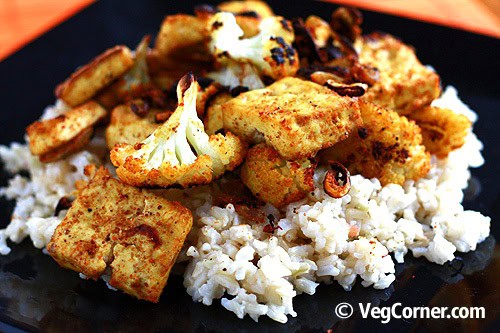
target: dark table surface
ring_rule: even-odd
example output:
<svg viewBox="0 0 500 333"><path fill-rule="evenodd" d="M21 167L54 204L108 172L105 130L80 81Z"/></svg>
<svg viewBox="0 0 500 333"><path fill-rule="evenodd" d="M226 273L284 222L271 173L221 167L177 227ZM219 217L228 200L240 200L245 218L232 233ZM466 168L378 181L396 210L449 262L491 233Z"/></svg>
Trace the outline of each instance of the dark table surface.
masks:
<svg viewBox="0 0 500 333"><path fill-rule="evenodd" d="M458 89L460 97L480 115L474 130L485 145L486 165L472 172L473 190L467 190L465 208L478 210L492 218L492 235L474 252L462 255L454 262L441 266L408 257L405 265L397 265L397 279L390 288L381 291L358 286L349 294L336 285L319 287L315 296L299 295L294 303L298 315L283 326L263 317L257 325L250 319L239 320L217 303L210 307L193 303L182 286L182 279L178 276L172 276L159 304L148 304L107 289L103 283L81 280L76 273L59 268L52 259L34 248L26 241L13 247L11 254L0 257L0 331L20 331L75 332L95 330L107 332L124 331L259 331L323 331L333 327L334 332L355 331L414 331L498 331L500 307L499 281L500 271L500 253L494 239L500 237L500 229L497 223L500 210L500 151L498 142L499 122L499 40L465 32L371 12L365 12L364 32L379 30L399 36L406 42L415 46L422 62L433 66L441 76L444 86L451 84ZM101 51L116 44L125 44L133 48L144 34L156 34L165 15L180 12L192 12L193 2L178 2L157 0L99 1L0 63L0 99L2 103L0 115L0 145L22 140L25 127L39 116L44 107L54 102L53 88L78 66L85 63ZM333 314L335 305L344 301L353 304L361 302L390 306L399 302L406 306L485 306L487 320L394 320L385 325L374 319L362 319L358 311L348 320L341 320ZM328 18L335 5L319 2L297 1L270 1L276 12L287 17L317 15ZM8 223L12 203L0 201L0 229ZM0 185L6 185L7 174L1 172Z"/></svg>

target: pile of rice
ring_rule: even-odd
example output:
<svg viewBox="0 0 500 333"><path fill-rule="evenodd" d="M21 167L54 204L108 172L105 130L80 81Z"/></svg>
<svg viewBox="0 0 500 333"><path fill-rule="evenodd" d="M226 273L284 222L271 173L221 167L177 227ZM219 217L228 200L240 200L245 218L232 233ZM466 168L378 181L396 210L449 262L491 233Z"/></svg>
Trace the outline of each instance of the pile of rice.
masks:
<svg viewBox="0 0 500 333"><path fill-rule="evenodd" d="M318 284L337 282L346 290L350 290L359 278L363 286L379 289L387 288L395 279L395 260L402 263L409 250L416 258L421 256L434 263L441 264L453 259L455 251L466 252L471 251L490 234L490 218L474 211L465 211L461 204L470 174L469 167L480 167L484 161L481 155L482 144L471 131L463 147L451 153L447 159L432 158L432 168L426 177L417 181L408 181L402 186L393 184L382 186L377 179L367 179L359 175L352 176L350 193L341 199L334 199L325 194L321 185L326 170L318 169L315 174L316 190L309 198L289 205L283 213L268 205L265 210L276 217L280 228L272 234L263 231L264 225L252 223L237 214L233 205L220 208L211 204L210 188L205 187L181 191L164 191L167 196L181 199L194 213L195 223L178 261L189 261L184 276L184 285L194 301L209 305L216 299L221 299L221 305L241 318L247 314L256 321L264 314L281 323L287 322L287 315L296 316L293 306L293 298L300 293L314 294ZM0 254L8 254L7 238L16 243L29 236L37 248L44 248L65 212L53 217L54 208L60 198L72 191L76 180L85 179L82 168L88 163L103 163L104 143L101 136L96 136L89 150L78 153L62 161L42 165L29 152L27 146L14 143L9 147L0 146L0 156L7 170L14 174L27 169L32 179L17 175L11 179L8 186L0 190L0 195L17 201L10 224L0 232ZM458 99L456 89L448 87L443 96L432 105L448 108L465 115L474 123L477 115ZM43 118L50 118L64 111L64 105L59 103L45 110Z"/></svg>

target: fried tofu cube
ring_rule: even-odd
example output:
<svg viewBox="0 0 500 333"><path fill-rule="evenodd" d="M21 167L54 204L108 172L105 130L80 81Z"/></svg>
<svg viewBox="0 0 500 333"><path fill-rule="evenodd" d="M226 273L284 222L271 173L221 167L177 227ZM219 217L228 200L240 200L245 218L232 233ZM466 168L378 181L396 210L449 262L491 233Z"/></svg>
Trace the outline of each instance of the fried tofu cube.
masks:
<svg viewBox="0 0 500 333"><path fill-rule="evenodd" d="M386 34L374 33L362 38L360 44L359 60L361 64L377 68L379 72L379 79L367 92L362 99L396 111L403 116L428 105L441 94L440 77L432 70L422 65L415 54L415 50L394 37Z"/></svg>
<svg viewBox="0 0 500 333"><path fill-rule="evenodd" d="M251 148L248 152L247 157L241 169L241 178L243 182L257 198L276 207L282 207L288 204L305 198L308 192L314 191L313 177L316 164L307 159L293 161L287 161L280 157L276 150L264 144L260 144Z"/></svg>
<svg viewBox="0 0 500 333"><path fill-rule="evenodd" d="M471 128L471 122L466 116L456 113L451 110L447 109L429 106L412 113L409 118L415 121L422 131L423 143L427 150L440 158L444 158L452 151L459 148L465 143L465 139Z"/></svg>
<svg viewBox="0 0 500 333"><path fill-rule="evenodd" d="M157 55L162 68L176 68L182 63L212 62L212 57L208 49L209 33L206 26L207 22L207 18L183 14L172 15L166 16L163 22L159 33L156 39L154 51Z"/></svg>
<svg viewBox="0 0 500 333"><path fill-rule="evenodd" d="M111 268L110 285L138 298L157 303L167 280L171 269L174 264L192 224L192 215L188 209L176 202L171 202L164 198L147 191L126 185L111 177L107 169L101 166L85 188L80 191L64 219L56 229L47 248L50 255L63 267L74 270L96 280L104 274L107 268Z"/></svg>
<svg viewBox="0 0 500 333"><path fill-rule="evenodd" d="M361 124L358 101L354 98L341 96L327 88L314 83L296 78L288 77L276 82L266 88L243 93L222 105L223 111L224 128L242 137L248 141L256 143L264 141L275 149L284 159L291 160L313 157L320 150L331 146L347 138L350 132Z"/></svg>
<svg viewBox="0 0 500 333"><path fill-rule="evenodd" d="M130 49L125 46L115 46L101 54L94 59L89 63L79 69L75 72L65 81L57 87L55 92L56 96L72 107L78 106L94 97L99 91L124 74L134 65L134 59Z"/></svg>
<svg viewBox="0 0 500 333"><path fill-rule="evenodd" d="M378 178L383 185L391 183L402 185L406 179L416 180L425 176L430 168L430 155L422 144L422 137L420 128L413 122L391 110L385 109L370 103L360 103L362 116L364 124L347 139L326 150L321 153L321 160L325 162L335 160L340 162L346 166L352 174L360 174L368 178Z"/></svg>
<svg viewBox="0 0 500 333"><path fill-rule="evenodd" d="M140 116L132 110L132 104L124 104L116 107L112 110L109 124L106 130L105 136L108 149L111 150L115 145L120 143L133 144L140 142L145 139L158 128L162 124L156 122L156 116L163 111L162 110L156 109L149 110L144 116Z"/></svg>
<svg viewBox="0 0 500 333"><path fill-rule="evenodd" d="M96 102L90 101L55 118L41 121L37 121L28 126L26 130L29 140L29 147L33 155L38 155L41 162L53 162L81 149L89 142L93 133L93 127L107 115L107 111Z"/></svg>

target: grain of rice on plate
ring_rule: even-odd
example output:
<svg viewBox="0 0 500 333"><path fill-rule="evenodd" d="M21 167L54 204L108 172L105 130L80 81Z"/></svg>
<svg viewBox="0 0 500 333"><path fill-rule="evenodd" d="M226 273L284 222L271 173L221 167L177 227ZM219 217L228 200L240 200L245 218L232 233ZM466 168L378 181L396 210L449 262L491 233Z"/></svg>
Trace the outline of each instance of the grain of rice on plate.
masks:
<svg viewBox="0 0 500 333"><path fill-rule="evenodd" d="M221 299L222 306L242 318L247 314L255 320L264 315L283 323L287 321L287 315L296 316L293 306L293 298L300 293L314 294L319 284L337 282L346 290L350 290L358 279L364 287L387 288L395 279L394 259L401 263L409 250L416 257L424 257L431 262L442 264L454 258L455 251L466 252L471 251L490 234L490 218L477 212L464 210L461 201L470 176L469 167L480 167L484 162L481 153L482 145L472 131L467 135L465 144L444 159L432 158L432 166L427 176L417 181L407 180L403 186L391 184L382 187L378 179L367 179L360 175L351 175L351 189L348 195L336 200L325 193L321 184L327 169L320 168L314 173L315 191L308 198L288 205L284 210L287 214L277 222L279 227L272 236L263 230L264 225L254 223L237 214L232 203L224 207L213 206L209 187L186 190L187 198L179 195L179 189L165 195L183 199L187 206L194 212L195 222L186 242L193 245L183 249L177 261L189 261L184 276L184 285L194 301L209 305L216 299ZM33 157L25 144L12 143L10 147L0 146L0 156L7 170L15 175L0 192L6 199L17 200L10 224L0 232L0 253L5 255L11 251L6 241L20 242L29 235L34 246L41 249L46 246L65 212L53 217L54 208L61 197L73 191L75 181L85 179L84 166L93 163L102 163L105 150L102 135L98 134L87 149L58 162L43 164ZM456 90L449 86L440 98L434 101L433 105L448 108L469 118L473 123L477 115L458 99ZM46 109L42 118L51 118L64 111L64 103L59 103ZM279 217L279 211L270 205L264 207L266 213ZM19 171L29 171L30 178L19 175ZM359 232L359 237L351 239L350 232Z"/></svg>

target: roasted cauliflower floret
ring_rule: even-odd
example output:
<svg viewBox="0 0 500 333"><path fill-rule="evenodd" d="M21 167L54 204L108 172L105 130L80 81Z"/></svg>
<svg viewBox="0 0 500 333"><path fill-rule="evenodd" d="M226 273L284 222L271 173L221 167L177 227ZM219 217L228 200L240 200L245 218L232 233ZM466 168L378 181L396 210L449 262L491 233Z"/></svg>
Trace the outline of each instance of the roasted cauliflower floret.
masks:
<svg viewBox="0 0 500 333"><path fill-rule="evenodd" d="M307 193L314 191L313 177L316 164L307 159L303 159L295 161L287 161L280 157L278 153L271 147L264 144L260 144L251 148L248 152L247 157L241 169L241 178L244 183L257 198L276 207L282 207L292 202L300 200L306 197Z"/></svg>
<svg viewBox="0 0 500 333"><path fill-rule="evenodd" d="M383 185L393 183L402 185L406 179L416 180L426 175L430 168L430 156L422 144L422 137L420 129L413 121L409 121L406 117L400 116L394 111L382 108L371 103L360 103L362 120L364 124L347 139L322 152L320 156L322 161L338 161L347 166L352 174L361 174L368 178L378 178Z"/></svg>
<svg viewBox="0 0 500 333"><path fill-rule="evenodd" d="M266 87L265 86L255 68L253 65L245 63L240 63L233 61L228 61L224 66L217 71L212 72L208 73L208 77L216 81L222 85L232 89L240 86L248 88L249 90L253 90L258 89Z"/></svg>
<svg viewBox="0 0 500 333"><path fill-rule="evenodd" d="M232 1L220 3L217 7L221 11L233 13L235 15L237 23L244 32L244 38L253 37L259 33L259 24L263 18L274 16L272 9L263 1Z"/></svg>
<svg viewBox="0 0 500 333"><path fill-rule="evenodd" d="M441 94L440 77L432 70L422 65L416 56L414 49L389 35L378 33L373 33L358 40L357 46L360 50L359 57L361 64L377 68L379 72L379 80L370 87L362 99L396 111L402 115L406 115L429 104Z"/></svg>
<svg viewBox="0 0 500 333"><path fill-rule="evenodd" d="M228 91L221 91L215 95L212 99L208 101L206 105L204 123L206 132L210 135L214 134L220 130L224 129L223 118L223 114L222 105L233 98Z"/></svg>
<svg viewBox="0 0 500 333"><path fill-rule="evenodd" d="M145 36L140 42L136 48L134 56L134 63L130 70L112 84L104 89L96 98L99 103L110 109L128 99L139 97L143 91L153 87L149 74L147 59L148 53L148 48L150 41L150 36Z"/></svg>
<svg viewBox="0 0 500 333"><path fill-rule="evenodd" d="M55 118L41 121L37 121L27 127L26 131L29 139L29 146L32 154L38 156L41 162L53 162L81 149L89 142L93 134L93 129L94 125L103 119L107 114L106 110L96 102L90 101Z"/></svg>
<svg viewBox="0 0 500 333"><path fill-rule="evenodd" d="M284 78L263 89L245 92L223 104L223 112L224 128L233 132L250 142L257 143L264 141L271 146L285 159L292 160L314 157L319 150L329 147L346 138L352 130L361 124L358 102L355 98L341 96L327 88L314 83L296 78Z"/></svg>
<svg viewBox="0 0 500 333"><path fill-rule="evenodd" d="M164 124L159 127L147 138L141 142L134 145L126 144L117 144L111 152L111 161L117 168L117 173L121 180L129 184L137 186L166 187L177 185L183 187L188 187L194 185L206 184L219 177L226 171L234 170L238 165L242 163L246 153L246 145L236 136L228 132L225 136L220 134L209 136L205 133L203 123L198 117L196 109L196 101L199 85L192 74L188 74L179 81L177 92L179 104L176 110Z"/></svg>
<svg viewBox="0 0 500 333"><path fill-rule="evenodd" d="M312 14L311 16L308 16L304 23L305 28L308 30L315 43L316 47L320 48L325 47L332 42L333 32L329 24L321 18Z"/></svg>
<svg viewBox="0 0 500 333"><path fill-rule="evenodd" d="M234 15L227 12L221 12L212 16L208 22L208 25L211 35L209 46L211 52L217 60L223 66L229 62L234 62L242 64L251 64L255 69L261 78L266 77L276 80L288 76L293 76L297 71L299 64L298 56L296 51L291 45L294 40L294 33L290 23L281 17L276 16L264 18L259 25L259 32L256 36L249 38L242 38L244 33L238 24Z"/></svg>
<svg viewBox="0 0 500 333"><path fill-rule="evenodd" d="M246 0L242 1L232 1L222 2L216 6L222 11L238 14L250 16L257 16L263 18L274 16L274 12L273 11L266 2L262 1L254 0Z"/></svg>
<svg viewBox="0 0 500 333"><path fill-rule="evenodd" d="M93 279L97 279L104 274L107 268L111 268L110 285L138 298L157 303L167 280L171 269L174 264L186 237L191 228L193 219L190 211L177 202L173 202L152 193L126 185L111 177L107 169L101 167L96 173L87 186L80 191L64 219L56 229L47 248L50 255L63 267L80 272Z"/></svg>
<svg viewBox="0 0 500 333"><path fill-rule="evenodd" d="M416 111L409 115L409 118L415 121L422 131L423 143L426 148L430 153L442 158L446 157L450 152L461 147L465 143L465 139L471 128L471 122L466 116L455 113L452 110L429 106Z"/></svg>
<svg viewBox="0 0 500 333"><path fill-rule="evenodd" d="M109 49L94 59L88 64L82 67L75 72L65 81L56 88L55 93L57 97L61 99L67 104L72 107L77 106L89 100L116 79L120 77L124 74L133 66L134 62L133 56L130 50L125 46L116 46L113 48Z"/></svg>

